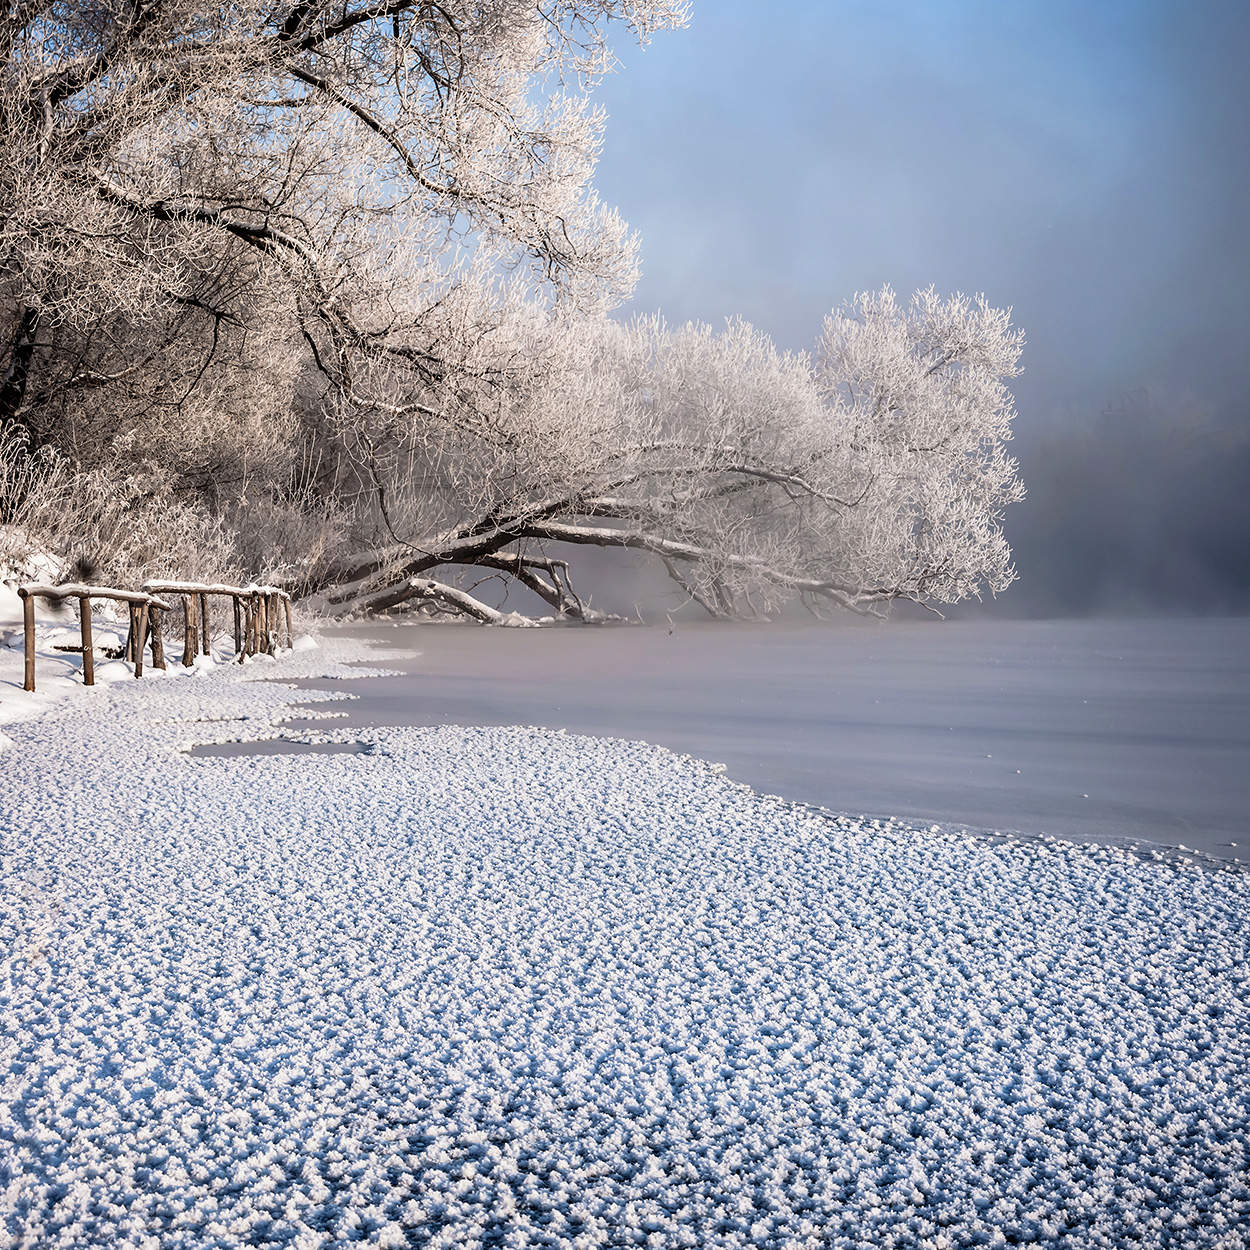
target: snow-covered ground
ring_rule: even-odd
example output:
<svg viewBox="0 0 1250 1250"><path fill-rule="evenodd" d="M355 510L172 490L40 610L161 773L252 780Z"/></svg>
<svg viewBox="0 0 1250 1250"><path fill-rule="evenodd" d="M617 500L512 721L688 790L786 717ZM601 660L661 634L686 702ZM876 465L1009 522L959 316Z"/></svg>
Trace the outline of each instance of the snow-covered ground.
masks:
<svg viewBox="0 0 1250 1250"><path fill-rule="evenodd" d="M1243 872L1144 862L1119 850L1046 841L997 844L885 822L833 820L730 783L715 767L647 745L513 727L337 729L330 718L308 740L363 743L364 753L191 759L191 742L273 736L294 694L262 675L350 676L348 643L264 665L72 693L39 719L12 726L0 773L0 1239L14 1246L929 1246L1245 1246L1250 1217L1250 890Z"/></svg>

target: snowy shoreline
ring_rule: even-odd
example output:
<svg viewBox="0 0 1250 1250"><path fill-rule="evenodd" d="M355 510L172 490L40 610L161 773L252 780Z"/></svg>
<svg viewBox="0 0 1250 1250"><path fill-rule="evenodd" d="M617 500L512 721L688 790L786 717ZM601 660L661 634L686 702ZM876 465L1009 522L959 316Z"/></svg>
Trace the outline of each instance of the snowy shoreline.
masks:
<svg viewBox="0 0 1250 1250"><path fill-rule="evenodd" d="M32 1245L557 1245L772 1246L1027 1244L1240 1246L1250 1204L1243 1164L1250 1139L1250 891L1245 874L1145 862L1119 849L1047 841L995 843L893 823L833 819L727 781L713 766L648 745L523 728L335 729L336 692L289 689L281 678L364 676L359 645L339 641L271 663L92 693L101 716L81 717L78 694L17 726L0 761L0 1037L0 1228L11 1245ZM303 742L363 744L354 754L189 758L191 744L272 738L275 730ZM296 701L322 704L321 729L282 730Z"/></svg>
<svg viewBox="0 0 1250 1250"><path fill-rule="evenodd" d="M1250 618L1218 621L1124 621L845 623L837 627L776 622L764 626L680 624L673 629L495 631L453 626L374 625L350 631L409 652L390 661L402 676L360 682L342 725L540 725L591 736L644 741L726 764L730 776L765 794L780 794L836 813L1030 837L1042 833L1074 841L1190 850L1227 862L1248 857L1250 801Z"/></svg>

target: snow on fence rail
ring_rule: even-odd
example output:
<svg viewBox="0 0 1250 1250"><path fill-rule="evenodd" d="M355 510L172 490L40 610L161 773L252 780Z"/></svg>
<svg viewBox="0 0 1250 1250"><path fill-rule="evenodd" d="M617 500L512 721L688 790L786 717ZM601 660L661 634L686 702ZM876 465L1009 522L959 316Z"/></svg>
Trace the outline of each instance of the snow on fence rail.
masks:
<svg viewBox="0 0 1250 1250"><path fill-rule="evenodd" d="M130 619L124 658L133 664L136 678L143 676L143 652L150 642L153 668L166 670L161 614L174 610L175 604L163 595L181 597L184 620L183 666L192 667L197 653L211 655L209 595L231 597L233 604L235 652L239 659L262 652L273 655L280 646L291 647L293 635L290 594L276 587L159 581L149 581L138 591L79 584L19 586L18 594L23 604L25 659L24 690L35 691L35 635L34 602L37 598L58 602L76 598L79 606L84 685L95 685L91 601L97 599L127 603Z"/></svg>

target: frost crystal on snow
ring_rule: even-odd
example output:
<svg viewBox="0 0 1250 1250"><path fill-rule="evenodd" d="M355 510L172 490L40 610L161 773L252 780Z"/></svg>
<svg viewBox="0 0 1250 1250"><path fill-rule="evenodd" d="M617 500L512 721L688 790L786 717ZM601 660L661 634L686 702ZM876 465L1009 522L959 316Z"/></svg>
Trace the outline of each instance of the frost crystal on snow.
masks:
<svg viewBox="0 0 1250 1250"><path fill-rule="evenodd" d="M12 727L0 774L0 1243L33 1246L763 1246L1242 1246L1250 1210L1246 1165L1250 1098L1250 901L1244 874L1148 863L1111 848L978 840L888 821L837 820L749 792L709 766L653 747L524 728L327 730L308 740L365 742L365 754L192 759L178 751L187 739L270 737L298 693L222 668L198 680L106 691L85 718L74 695L41 720ZM266 674L353 673L308 651L261 669Z"/></svg>

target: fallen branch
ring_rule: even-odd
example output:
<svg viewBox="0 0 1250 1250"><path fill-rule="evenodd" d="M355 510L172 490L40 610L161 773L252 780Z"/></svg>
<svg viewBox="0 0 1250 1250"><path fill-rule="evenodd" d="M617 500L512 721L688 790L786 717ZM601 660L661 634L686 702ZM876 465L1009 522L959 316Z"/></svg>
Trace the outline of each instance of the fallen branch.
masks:
<svg viewBox="0 0 1250 1250"><path fill-rule="evenodd" d="M426 578L410 578L404 583L391 589L360 605L363 610L370 612L385 611L416 600L423 600L438 607L469 617L483 624L507 627L531 627L535 622L516 613L505 613L488 605L467 592L447 584Z"/></svg>

